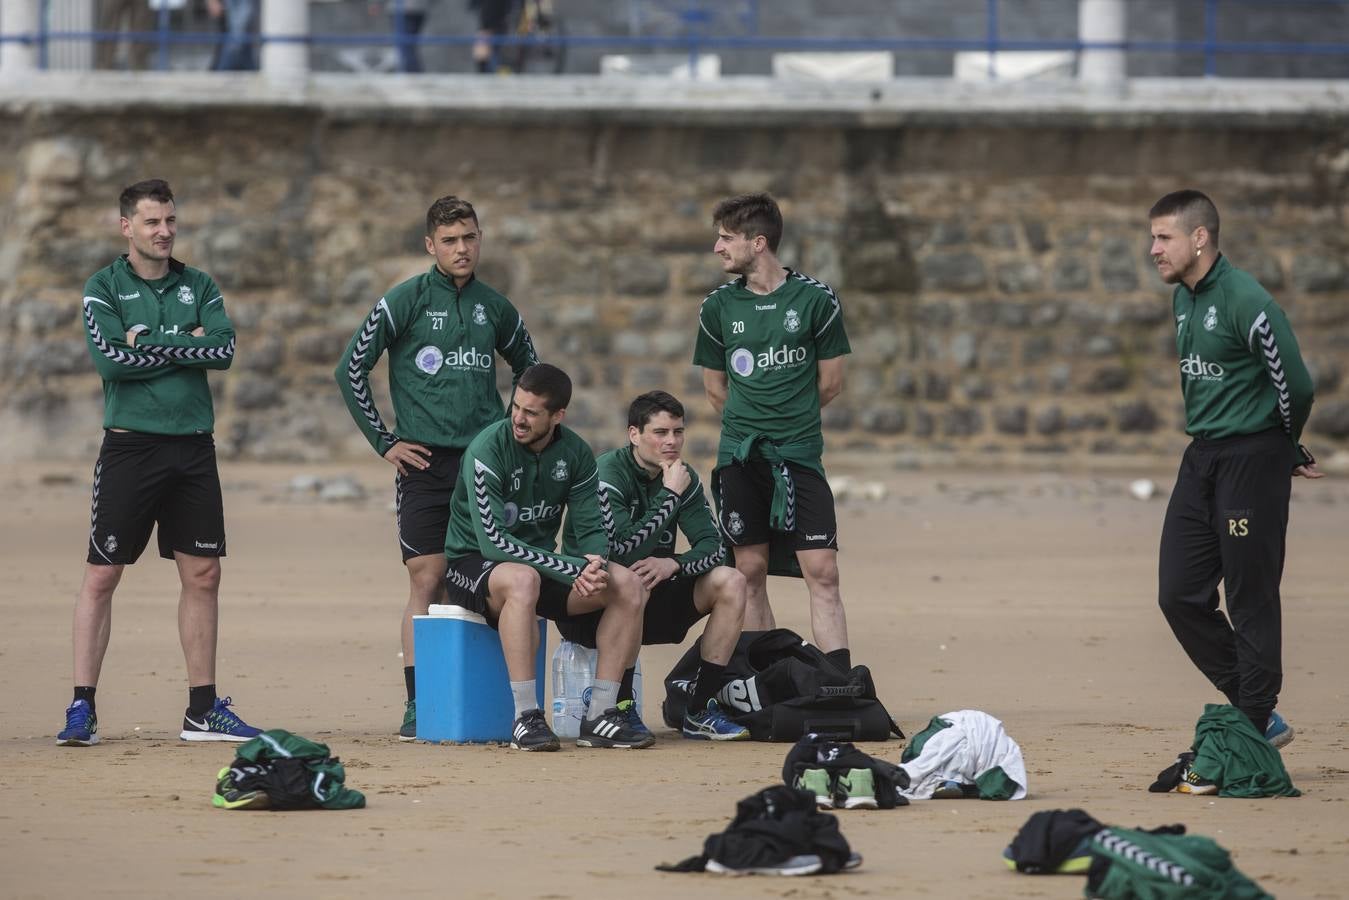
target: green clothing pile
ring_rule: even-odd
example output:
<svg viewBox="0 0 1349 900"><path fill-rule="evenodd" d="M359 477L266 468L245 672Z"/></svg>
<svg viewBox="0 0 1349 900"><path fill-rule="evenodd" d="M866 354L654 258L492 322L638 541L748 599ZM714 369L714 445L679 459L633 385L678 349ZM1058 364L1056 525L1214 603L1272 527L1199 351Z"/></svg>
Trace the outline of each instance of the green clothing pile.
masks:
<svg viewBox="0 0 1349 900"><path fill-rule="evenodd" d="M1088 846L1093 859L1084 896L1112 900L1273 900L1272 896L1232 865L1229 852L1211 839L1200 835L1157 833L1133 829L1111 827L1100 830Z"/></svg>
<svg viewBox="0 0 1349 900"><path fill-rule="evenodd" d="M327 746L281 729L272 729L264 732L240 746L235 760L225 773L234 788L241 792L262 791L269 797L266 807L274 810L319 808L337 810L364 808L366 799L362 793L345 787L345 770L339 759L332 757Z"/></svg>
<svg viewBox="0 0 1349 900"><path fill-rule="evenodd" d="M1247 716L1234 706L1222 704L1208 704L1197 723L1192 749L1196 755L1190 767L1197 775L1218 785L1220 797L1253 798L1277 796L1300 797L1300 791L1294 787L1278 752L1254 727Z"/></svg>

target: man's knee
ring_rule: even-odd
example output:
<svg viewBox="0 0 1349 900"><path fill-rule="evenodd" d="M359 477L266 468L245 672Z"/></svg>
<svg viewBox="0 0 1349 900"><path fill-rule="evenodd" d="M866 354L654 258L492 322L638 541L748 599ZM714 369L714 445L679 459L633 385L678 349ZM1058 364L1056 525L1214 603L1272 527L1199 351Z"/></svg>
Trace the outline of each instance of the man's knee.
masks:
<svg viewBox="0 0 1349 900"><path fill-rule="evenodd" d="M443 554L411 557L406 563L411 587L413 591L419 595L428 595L436 593L442 588L447 568L447 562Z"/></svg>
<svg viewBox="0 0 1349 900"><path fill-rule="evenodd" d="M95 598L101 599L106 598L110 599L122 576L124 569L124 565L103 565L87 564L84 582L84 593Z"/></svg>
<svg viewBox="0 0 1349 900"><path fill-rule="evenodd" d="M765 547L763 552L745 552L737 551L735 555L734 568L746 579L747 585L764 584L768 571L768 559L767 550Z"/></svg>
<svg viewBox="0 0 1349 900"><path fill-rule="evenodd" d="M606 606L618 607L637 614L642 612L649 597L649 593L638 576L629 569L621 565L611 564L608 569L609 585L609 595Z"/></svg>
<svg viewBox="0 0 1349 900"><path fill-rule="evenodd" d="M218 591L221 579L221 564L219 558L190 556L183 555L180 564L180 575L182 584L185 589L214 593Z"/></svg>
<svg viewBox="0 0 1349 900"><path fill-rule="evenodd" d="M837 553L830 551L802 552L798 558L804 575L808 581L818 589L825 591L836 591L839 584L839 571L837 563Z"/></svg>
<svg viewBox="0 0 1349 900"><path fill-rule="evenodd" d="M736 611L743 611L746 602L747 580L744 574L737 569L726 566L718 566L710 571L706 576L714 605Z"/></svg>
<svg viewBox="0 0 1349 900"><path fill-rule="evenodd" d="M527 608L531 610L537 606L541 585L541 577L538 572L529 566L508 563L497 567L489 576L490 598L498 600L498 608L509 606L520 609Z"/></svg>

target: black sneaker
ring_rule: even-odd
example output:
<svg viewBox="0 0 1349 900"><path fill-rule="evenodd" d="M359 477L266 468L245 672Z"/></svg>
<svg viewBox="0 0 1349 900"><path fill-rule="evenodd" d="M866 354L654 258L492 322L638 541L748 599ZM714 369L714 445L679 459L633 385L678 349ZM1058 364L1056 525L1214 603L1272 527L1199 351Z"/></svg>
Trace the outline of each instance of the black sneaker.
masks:
<svg viewBox="0 0 1349 900"><path fill-rule="evenodd" d="M534 709L526 712L514 721L512 732L511 748L528 751L556 751L560 749L560 743L558 738L548 725L545 715L541 709Z"/></svg>
<svg viewBox="0 0 1349 900"><path fill-rule="evenodd" d="M651 746L656 738L648 731L634 728L625 712L615 707L607 710L599 717L592 720L583 718L580 727L580 734L576 743L580 747L623 749L639 749Z"/></svg>

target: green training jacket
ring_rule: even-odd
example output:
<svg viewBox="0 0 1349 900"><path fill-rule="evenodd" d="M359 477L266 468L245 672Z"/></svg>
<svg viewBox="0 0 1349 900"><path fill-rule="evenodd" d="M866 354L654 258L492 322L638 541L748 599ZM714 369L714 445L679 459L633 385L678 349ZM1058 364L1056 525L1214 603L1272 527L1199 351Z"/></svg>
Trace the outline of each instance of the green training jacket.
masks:
<svg viewBox="0 0 1349 900"><path fill-rule="evenodd" d="M597 471L594 455L584 440L561 424L555 429L551 443L538 455L514 439L510 419L503 419L484 428L466 448L452 498L444 552L451 560L475 553L492 560L525 563L542 575L570 586L586 565L583 553L608 557L608 544L597 497ZM555 551L566 511L565 554Z"/></svg>
<svg viewBox="0 0 1349 900"><path fill-rule="evenodd" d="M626 566L649 557L674 558L681 564L676 577L698 577L723 562L725 551L698 474L690 466L691 483L681 495L664 487L660 476L650 476L636 459L630 445L603 453L597 459L600 507L609 543L609 555L612 560ZM687 552L675 554L676 531L682 532L689 545Z"/></svg>
<svg viewBox="0 0 1349 900"><path fill-rule="evenodd" d="M151 434L172 435L211 433L214 426L214 410L205 370L230 368L235 353L235 331L226 313L222 294L208 274L170 258L168 273L161 279L147 280L136 274L125 254L87 280L83 300L83 315L87 345L96 370L102 379L105 404L104 427ZM134 347L125 337L132 328L139 330ZM198 338L190 333L200 326L206 333Z"/></svg>
<svg viewBox="0 0 1349 900"><path fill-rule="evenodd" d="M525 369L539 361L521 315L505 297L473 277L461 289L434 264L429 270L394 287L378 301L351 339L334 373L350 414L377 454L382 456L400 439L437 447L462 448L486 425L502 418L505 408L496 386L496 354L507 360L517 381ZM388 353L389 386L396 422L394 429L387 428L370 391L369 374L382 354Z"/></svg>
<svg viewBox="0 0 1349 900"><path fill-rule="evenodd" d="M1188 435L1213 439L1256 433L1276 427L1281 428L1297 446L1313 403L1312 382L1285 314L1253 276L1234 267L1221 255L1193 292L1183 283L1177 285L1172 296ZM1299 452L1298 463L1306 462Z"/></svg>

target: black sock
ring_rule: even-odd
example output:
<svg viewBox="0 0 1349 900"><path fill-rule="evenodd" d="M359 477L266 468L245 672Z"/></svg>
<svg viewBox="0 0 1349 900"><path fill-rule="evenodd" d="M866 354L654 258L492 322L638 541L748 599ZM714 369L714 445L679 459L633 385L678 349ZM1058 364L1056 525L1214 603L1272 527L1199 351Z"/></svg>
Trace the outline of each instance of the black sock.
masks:
<svg viewBox="0 0 1349 900"><path fill-rule="evenodd" d="M189 712L198 716L203 715L212 709L217 698L216 684L189 687Z"/></svg>
<svg viewBox="0 0 1349 900"><path fill-rule="evenodd" d="M415 665L411 666L405 666L403 670L404 676L408 701L415 701L416 697L415 682Z"/></svg>
<svg viewBox="0 0 1349 900"><path fill-rule="evenodd" d="M1258 733L1263 736L1267 728L1270 717L1270 712L1258 713L1247 709L1242 711L1248 718Z"/></svg>
<svg viewBox="0 0 1349 900"><path fill-rule="evenodd" d="M618 702L630 701L634 700L634 694L633 683L635 675L635 667L626 669L619 684Z"/></svg>
<svg viewBox="0 0 1349 900"><path fill-rule="evenodd" d="M95 698L96 686L75 686L73 701L85 700L89 704L92 715L96 711Z"/></svg>
<svg viewBox="0 0 1349 900"><path fill-rule="evenodd" d="M852 666L850 656L850 651L847 647L834 650L825 654L828 660L837 668L846 673L851 670Z"/></svg>
<svg viewBox="0 0 1349 900"><path fill-rule="evenodd" d="M713 663L701 658L689 710L698 711L705 709L708 703L722 687L725 675L725 665Z"/></svg>

